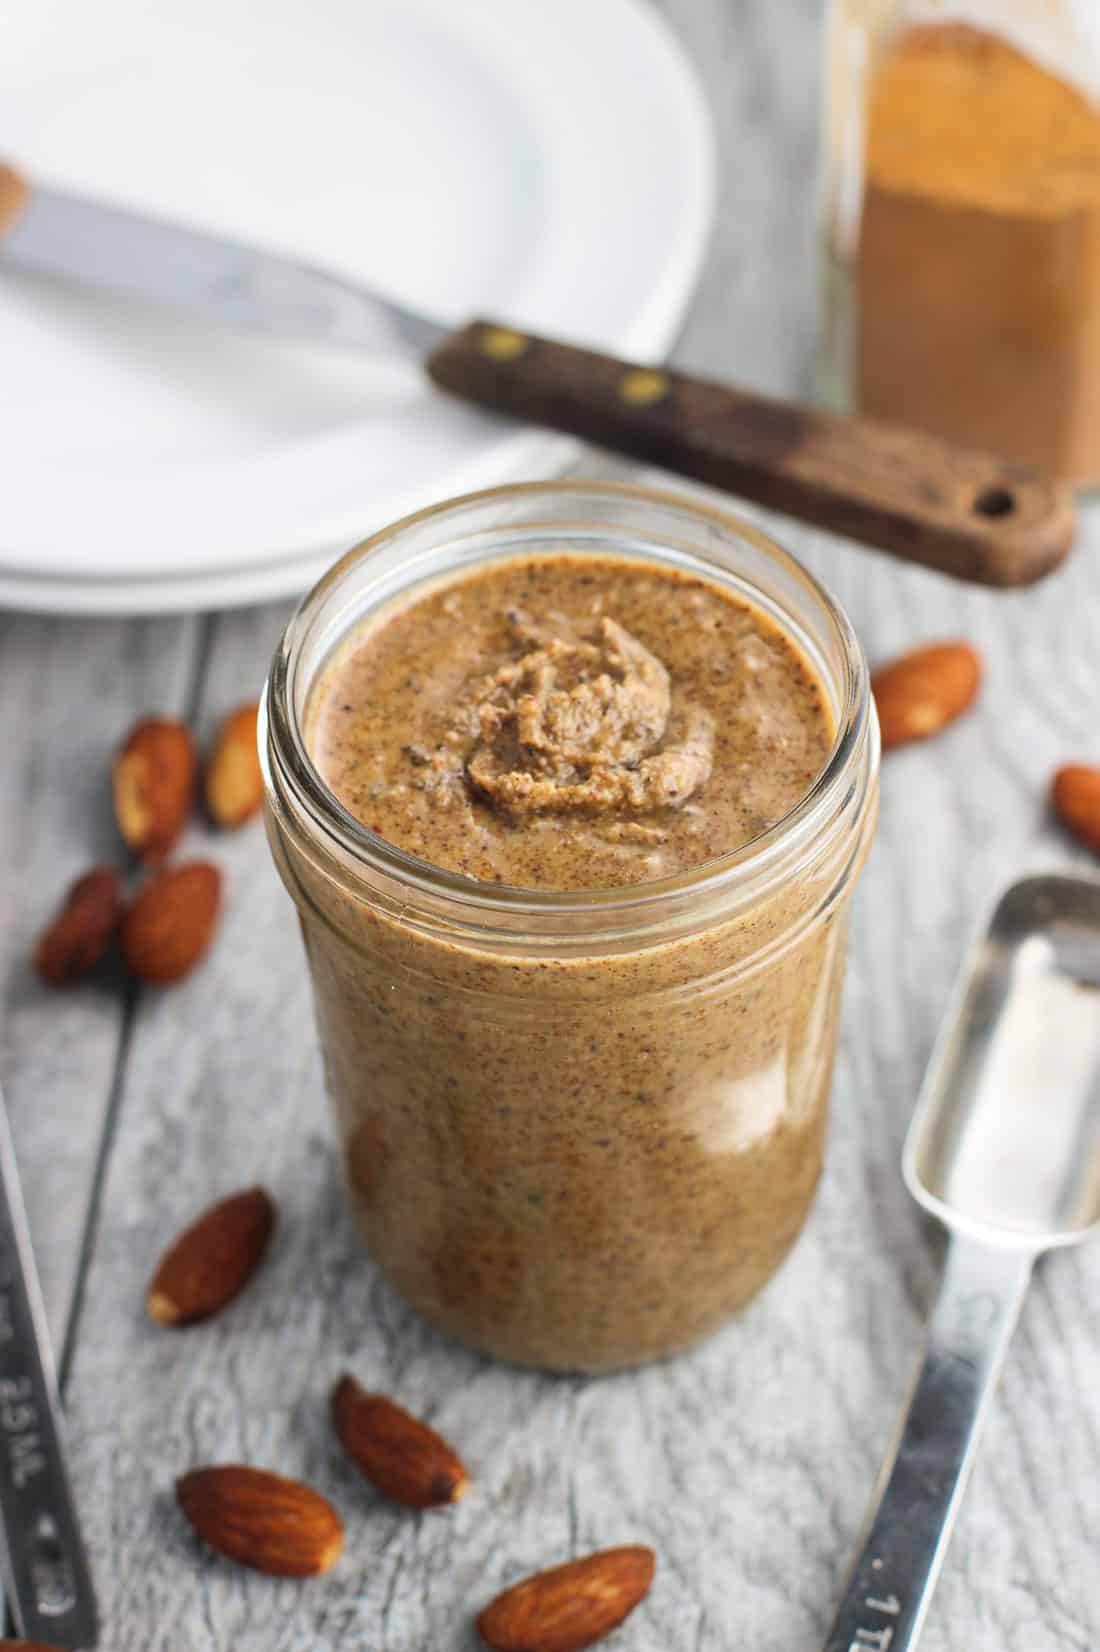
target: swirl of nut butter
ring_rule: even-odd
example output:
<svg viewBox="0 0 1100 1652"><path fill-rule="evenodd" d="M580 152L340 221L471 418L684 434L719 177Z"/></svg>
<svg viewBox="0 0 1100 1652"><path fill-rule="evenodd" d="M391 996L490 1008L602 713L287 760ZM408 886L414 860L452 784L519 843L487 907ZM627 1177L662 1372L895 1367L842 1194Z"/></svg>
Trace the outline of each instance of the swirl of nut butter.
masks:
<svg viewBox="0 0 1100 1652"><path fill-rule="evenodd" d="M640 814L682 804L707 780L712 766L714 737L711 714L698 706L673 709L669 678L665 665L614 619L602 617L591 641L539 634L517 614L512 621L522 653L476 685L473 710L477 741L465 764L468 783L503 812L514 817L557 812Z"/></svg>

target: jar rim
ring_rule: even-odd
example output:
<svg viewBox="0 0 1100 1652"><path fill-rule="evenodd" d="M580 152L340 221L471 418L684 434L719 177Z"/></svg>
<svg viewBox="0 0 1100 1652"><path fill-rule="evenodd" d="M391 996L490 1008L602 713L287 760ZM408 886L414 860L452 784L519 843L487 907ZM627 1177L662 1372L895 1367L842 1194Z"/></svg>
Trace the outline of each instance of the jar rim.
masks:
<svg viewBox="0 0 1100 1652"><path fill-rule="evenodd" d="M777 541L738 514L685 495L620 482L561 480L513 483L469 493L428 506L387 525L346 552L304 597L281 636L261 701L259 744L268 797L289 796L324 839L358 867L375 872L410 894L441 898L469 924L484 918L542 920L590 915L631 929L686 899L707 905L718 901L725 916L748 894L754 899L791 873L791 862L820 840L854 793L867 793L877 765L878 736L865 657L848 618L829 590ZM327 785L310 756L295 705L295 672L308 632L324 606L355 567L414 530L495 503L539 499L658 507L749 542L793 579L820 607L839 646L842 663L834 741L828 757L809 789L785 815L748 843L663 878L606 889L534 889L486 882L439 867L388 842L351 814ZM865 785L858 785L855 770L866 768Z"/></svg>

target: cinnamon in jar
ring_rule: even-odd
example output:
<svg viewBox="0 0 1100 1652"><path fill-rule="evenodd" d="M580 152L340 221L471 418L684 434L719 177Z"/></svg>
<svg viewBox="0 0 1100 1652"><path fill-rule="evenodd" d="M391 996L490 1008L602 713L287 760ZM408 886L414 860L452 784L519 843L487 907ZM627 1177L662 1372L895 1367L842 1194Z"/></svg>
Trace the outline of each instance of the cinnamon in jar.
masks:
<svg viewBox="0 0 1100 1652"><path fill-rule="evenodd" d="M890 44L869 75L863 196L856 265L858 303L851 343L853 388L861 411L911 425L1086 484L1100 481L1100 110L1088 96L1010 42L967 23L907 26Z"/></svg>

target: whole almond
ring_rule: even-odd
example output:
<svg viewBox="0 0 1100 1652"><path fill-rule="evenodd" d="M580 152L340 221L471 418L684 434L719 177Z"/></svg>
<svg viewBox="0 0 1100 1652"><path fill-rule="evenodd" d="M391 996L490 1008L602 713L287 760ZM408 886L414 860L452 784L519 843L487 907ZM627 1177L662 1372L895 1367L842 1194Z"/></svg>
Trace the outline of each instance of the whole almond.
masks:
<svg viewBox="0 0 1100 1652"><path fill-rule="evenodd" d="M199 1538L222 1556L266 1573L294 1577L311 1576L328 1570L341 1552L344 1537L340 1518L328 1500L303 1483L243 1465L227 1464L194 1469L176 1481L177 1502Z"/></svg>
<svg viewBox="0 0 1100 1652"><path fill-rule="evenodd" d="M265 1189L257 1186L236 1193L211 1206L173 1242L161 1258L147 1291L147 1308L151 1317L162 1326L182 1327L212 1317L236 1297L248 1283L264 1258L276 1221L275 1205Z"/></svg>
<svg viewBox="0 0 1100 1652"><path fill-rule="evenodd" d="M215 866L201 861L160 871L142 890L123 917L120 942L127 967L138 979L155 984L171 984L181 979L199 962L213 938L221 903L221 875Z"/></svg>
<svg viewBox="0 0 1100 1652"><path fill-rule="evenodd" d="M409 1507L424 1508L456 1502L468 1490L468 1473L458 1456L440 1435L387 1397L365 1391L353 1377L344 1374L333 1391L331 1405L334 1426L341 1443L364 1475L384 1494Z"/></svg>
<svg viewBox="0 0 1100 1652"><path fill-rule="evenodd" d="M637 1545L608 1549L534 1575L499 1595L481 1612L476 1622L480 1636L496 1652L580 1652L619 1625L649 1592L657 1560L651 1548Z"/></svg>
<svg viewBox="0 0 1100 1652"><path fill-rule="evenodd" d="M1054 775L1051 792L1052 806L1061 823L1095 854L1100 855L1100 767L1076 764L1063 766Z"/></svg>
<svg viewBox="0 0 1100 1652"><path fill-rule="evenodd" d="M238 708L224 720L215 739L205 771L205 800L211 819L222 828L239 827L258 812L263 802L263 782L257 743L257 703L249 703Z"/></svg>
<svg viewBox="0 0 1100 1652"><path fill-rule="evenodd" d="M966 642L955 641L921 647L874 671L870 682L877 707L884 751L936 734L962 714L975 700L981 681L981 661L976 651Z"/></svg>
<svg viewBox="0 0 1100 1652"><path fill-rule="evenodd" d="M100 866L73 882L60 909L37 943L34 954L34 965L41 979L52 986L62 985L89 972L106 953L121 917L122 899L118 877L112 869Z"/></svg>
<svg viewBox="0 0 1100 1652"><path fill-rule="evenodd" d="M148 864L160 864L178 840L193 804L199 759L191 732L180 720L147 718L135 724L113 760L113 788L116 819L125 843Z"/></svg>

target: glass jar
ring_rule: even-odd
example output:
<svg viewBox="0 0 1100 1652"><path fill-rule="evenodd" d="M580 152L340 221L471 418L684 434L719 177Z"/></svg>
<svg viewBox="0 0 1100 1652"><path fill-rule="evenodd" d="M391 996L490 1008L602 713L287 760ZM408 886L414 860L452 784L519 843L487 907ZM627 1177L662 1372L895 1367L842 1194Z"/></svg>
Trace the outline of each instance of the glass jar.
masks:
<svg viewBox="0 0 1100 1652"><path fill-rule="evenodd" d="M822 386L828 399L1087 484L1100 481L1100 6L1085 0L832 0L826 68L823 191L826 264Z"/></svg>
<svg viewBox="0 0 1100 1652"><path fill-rule="evenodd" d="M268 680L261 724L271 848L302 922L327 1077L355 1211L372 1255L396 1288L431 1322L493 1356L544 1368L597 1371L632 1365L692 1344L745 1304L772 1274L800 1231L819 1179L845 958L848 898L869 846L877 805L878 735L864 658L848 622L827 593L778 546L737 518L664 495L609 485L570 483L505 487L431 508L381 532L344 558L314 590L287 629ZM698 573L752 601L793 637L822 681L838 731L828 763L808 795L779 823L747 846L680 876L602 892L539 892L482 883L420 862L372 833L337 803L311 761L302 733L311 688L339 640L369 611L429 581L507 558L559 554L625 557Z"/></svg>

